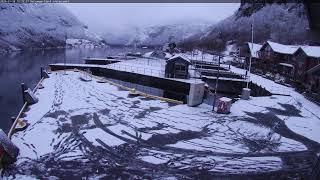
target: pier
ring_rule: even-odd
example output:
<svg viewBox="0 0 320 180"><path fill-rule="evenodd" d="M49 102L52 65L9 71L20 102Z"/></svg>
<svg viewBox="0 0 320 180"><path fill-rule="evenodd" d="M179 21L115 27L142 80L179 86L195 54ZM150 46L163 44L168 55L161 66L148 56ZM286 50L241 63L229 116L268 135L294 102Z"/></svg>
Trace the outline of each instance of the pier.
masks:
<svg viewBox="0 0 320 180"><path fill-rule="evenodd" d="M109 78L116 79L124 81L143 85L165 90L170 92L176 92L187 95L185 102L190 106L195 106L201 104L203 99L204 89L204 82L198 79L181 79L169 78L161 77L160 71L152 70L148 69L150 73L143 74L138 72L139 69L137 68L133 70L132 66L124 65L114 66L109 66L89 64L66 64L61 63L57 64L49 64L50 68L52 71L68 69L76 69L85 70L89 69L92 74L98 76ZM142 73L143 69L140 69Z"/></svg>
<svg viewBox="0 0 320 180"><path fill-rule="evenodd" d="M85 58L84 61L85 59L85 64L91 64L102 65L106 65L114 63L117 63L122 61L124 61L120 59L116 59L109 57L111 58Z"/></svg>
<svg viewBox="0 0 320 180"><path fill-rule="evenodd" d="M43 179L53 176L64 178L114 174L120 171L130 177L138 176L151 177L163 177L164 173L176 174L176 169L181 169L187 173L194 174L204 171L196 168L205 166L208 174L220 177L251 177L252 174L269 177L274 177L269 173L292 175L299 173L307 176L313 164L314 152L319 149L319 143L316 142L318 129L316 112L309 112L312 108L306 110L301 108L295 98L288 96L254 97L249 101L239 100L232 106L230 115L212 113L212 105L202 104L196 107L190 107L185 104L173 103L143 96L132 96L129 89L123 89L109 82L101 83L101 77L86 74L82 71L74 70L75 65L70 65L65 72L61 66L51 66L60 70L52 71L47 78L42 81L43 88L36 88L35 95L39 100L36 104L29 105L25 112L24 120L30 124L28 128L20 132L15 132L12 136L13 143L17 145L20 150L16 165L9 169L10 173L26 175L31 174ZM282 123L280 118L296 120L288 124ZM77 68L87 68L84 64ZM309 129L308 133L304 134L305 128ZM21 166L26 171L19 171ZM101 66L95 66L100 71ZM314 124L306 127L309 123ZM241 170L241 175L237 175Z"/></svg>

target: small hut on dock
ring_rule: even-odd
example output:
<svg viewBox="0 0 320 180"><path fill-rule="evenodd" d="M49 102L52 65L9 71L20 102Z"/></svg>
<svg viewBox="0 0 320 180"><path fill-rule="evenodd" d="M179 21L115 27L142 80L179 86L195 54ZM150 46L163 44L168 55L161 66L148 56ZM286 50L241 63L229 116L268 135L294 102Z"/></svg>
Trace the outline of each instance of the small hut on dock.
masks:
<svg viewBox="0 0 320 180"><path fill-rule="evenodd" d="M189 77L189 65L191 64L189 59L180 55L177 55L172 57L166 61L165 72L165 77L169 78L173 78L188 79Z"/></svg>

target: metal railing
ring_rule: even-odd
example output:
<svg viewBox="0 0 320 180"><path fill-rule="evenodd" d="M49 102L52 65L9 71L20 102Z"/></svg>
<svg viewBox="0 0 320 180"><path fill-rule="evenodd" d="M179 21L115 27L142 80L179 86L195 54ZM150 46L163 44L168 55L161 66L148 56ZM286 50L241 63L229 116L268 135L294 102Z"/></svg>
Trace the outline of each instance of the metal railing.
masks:
<svg viewBox="0 0 320 180"><path fill-rule="evenodd" d="M163 70L149 68L145 67L130 65L122 63L114 63L106 66L108 69L112 69L122 71L135 73L158 77L165 77L165 71Z"/></svg>

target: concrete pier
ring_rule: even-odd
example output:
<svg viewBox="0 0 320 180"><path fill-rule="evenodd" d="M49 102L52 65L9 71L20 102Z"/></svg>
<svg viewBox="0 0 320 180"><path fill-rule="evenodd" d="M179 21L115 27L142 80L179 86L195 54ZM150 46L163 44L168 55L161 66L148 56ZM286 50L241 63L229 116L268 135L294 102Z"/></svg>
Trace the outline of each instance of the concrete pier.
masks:
<svg viewBox="0 0 320 180"><path fill-rule="evenodd" d="M142 74L132 72L116 70L110 68L110 69L103 65L81 64L67 64L59 63L57 64L51 64L49 65L52 71L59 70L63 70L64 68L69 69L78 69L83 70L90 69L93 75L102 76L109 78L116 79L123 81L130 82L143 85L157 88L174 92L182 93L186 95L187 99L186 103L190 106L196 106L202 103L204 91L204 82L200 80L194 80L196 81L190 80L180 79L159 77Z"/></svg>
<svg viewBox="0 0 320 180"><path fill-rule="evenodd" d="M91 64L102 65L106 65L114 63L117 63L122 61L124 60L109 58L85 58L84 61L85 59L85 64Z"/></svg>

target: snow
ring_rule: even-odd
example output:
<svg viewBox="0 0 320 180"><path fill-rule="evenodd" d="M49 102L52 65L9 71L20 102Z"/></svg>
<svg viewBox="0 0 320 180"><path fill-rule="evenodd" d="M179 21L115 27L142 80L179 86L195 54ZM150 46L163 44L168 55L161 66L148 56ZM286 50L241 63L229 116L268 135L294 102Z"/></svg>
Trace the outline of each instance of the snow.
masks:
<svg viewBox="0 0 320 180"><path fill-rule="evenodd" d="M169 38L173 36L176 43L182 42L183 40L196 34L202 32L209 27L213 23L207 22L203 22L200 20L195 21L191 21L187 19L178 22L166 23L161 25L157 25L151 24L146 26L140 27L135 26L134 28L130 27L125 28L121 28L121 30L117 29L112 32L110 31L103 35L106 41L111 44L124 45L133 45L137 44L138 45L154 47L155 46L162 46L167 43ZM188 21L184 23L182 21Z"/></svg>
<svg viewBox="0 0 320 180"><path fill-rule="evenodd" d="M151 59L141 58L137 58L137 59L125 61L117 63L106 65L107 68L122 71L130 72L147 75L159 77L164 77L165 75L165 69L166 61L161 59Z"/></svg>
<svg viewBox="0 0 320 180"><path fill-rule="evenodd" d="M299 47L300 46L286 45L282 44L273 42L272 41L268 41L265 43L269 44L273 51L284 54L289 54L291 55L295 53Z"/></svg>
<svg viewBox="0 0 320 180"><path fill-rule="evenodd" d="M6 27L1 29L0 44L5 46L0 49L16 50L20 49L38 47L36 48L51 47L55 47L64 46L66 36L71 39L86 39L98 43L101 39L97 37L97 35L90 33L80 21L61 4L40 4L34 3L16 4L2 3L0 6L0 17L1 27ZM28 40L32 38L32 41Z"/></svg>
<svg viewBox="0 0 320 180"><path fill-rule="evenodd" d="M212 113L212 106L203 103L197 107L190 107L186 105L172 105L159 100L147 100L142 97L128 97L129 91L119 90L116 86L106 83L98 83L96 78L92 76L92 81L85 82L80 79L81 72L67 71L67 75L63 75L63 71L50 73L50 78L44 80L43 84L44 88L36 91L36 95L39 99L38 103L30 106L25 118L31 125L24 131L14 134L12 140L20 149L17 165L21 165L33 167L33 160L48 157L53 157L58 160L88 162L92 161L93 156L98 155L102 162L110 159L109 153L121 156L121 152L114 151L128 145L136 145L139 136L143 140L135 151L133 159L139 163L143 162L155 164L165 164L173 168L186 169L196 167L207 166L213 172L229 172L233 173L281 170L282 166L281 153L287 153L293 151L307 151L305 144L298 139L284 137L282 133L261 123L258 119L247 113L263 113L274 112L275 116L285 123L292 131L312 140L319 142L320 121L317 115L319 107L311 104L301 97L282 96L260 97L253 97L249 100L238 100L231 106L231 113L227 115ZM288 115L284 104L292 106L297 110ZM261 142L265 142L261 148L250 142ZM275 155L265 156L264 153L271 153ZM97 154L97 147L101 153ZM286 167L292 165L286 163Z"/></svg>
<svg viewBox="0 0 320 180"><path fill-rule="evenodd" d="M172 57L173 56L169 53L165 52L165 59L168 59Z"/></svg>
<svg viewBox="0 0 320 180"><path fill-rule="evenodd" d="M144 156L140 157L140 159L146 162L148 162L154 164L162 164L168 162L169 159L162 159L158 157L150 156Z"/></svg>
<svg viewBox="0 0 320 180"><path fill-rule="evenodd" d="M258 53L259 50L261 49L262 45L249 42L247 42L248 45L250 50L251 56L255 58L259 58Z"/></svg>
<svg viewBox="0 0 320 180"><path fill-rule="evenodd" d="M221 101L228 102L232 101L232 99L225 97L223 97L219 99Z"/></svg>
<svg viewBox="0 0 320 180"><path fill-rule="evenodd" d="M281 65L293 68L294 66L292 64L284 63L278 63Z"/></svg>
<svg viewBox="0 0 320 180"><path fill-rule="evenodd" d="M151 55L152 55L154 51L150 51L152 52L148 52L144 54L144 57L151 57Z"/></svg>
<svg viewBox="0 0 320 180"><path fill-rule="evenodd" d="M208 62L216 62L216 61L218 57L218 56L206 53L200 50L194 50L192 54L192 52L184 53L183 56L184 56L191 60L205 61Z"/></svg>
<svg viewBox="0 0 320 180"><path fill-rule="evenodd" d="M305 52L307 56L311 57L318 58L320 57L320 46L302 46L301 49Z"/></svg>
<svg viewBox="0 0 320 180"><path fill-rule="evenodd" d="M157 77L164 78L165 78L165 71L166 60L157 58L151 58L153 59L147 58L136 58L134 59L120 62L106 65L107 66L97 66L93 65L93 67L104 67L115 70L128 72L140 74ZM203 81L197 78L193 78L186 79L170 78L166 78L171 80L184 82L187 83L202 83ZM189 66L189 73L191 77L195 74L193 69Z"/></svg>
<svg viewBox="0 0 320 180"><path fill-rule="evenodd" d="M97 138L98 139L102 141L106 144L110 146L118 146L125 143L125 142L119 139L100 129L88 129L90 130L80 131L80 133L84 135L86 139L93 143L93 145L97 146L101 146L99 142L97 142Z"/></svg>
<svg viewBox="0 0 320 180"><path fill-rule="evenodd" d="M181 58L186 61L190 63L190 59L180 54L176 54L178 55L175 55L168 59L168 61L169 61L173 60L177 58Z"/></svg>
<svg viewBox="0 0 320 180"><path fill-rule="evenodd" d="M290 115L284 116L277 116L282 120L283 120L288 127L295 132L320 143L320 136L318 132L320 128L320 121L319 114L316 114L319 110L313 111L315 110L307 107L310 107L319 109L319 107L314 107L315 104L307 101L301 94L300 97L296 96L297 97L291 96L282 96L260 97L253 97L249 100L239 100L231 106L231 114L239 116L246 116L247 112L253 113L262 112L269 112L268 108L273 108L285 110L280 104L287 104L291 105L297 109L300 113L301 117L291 116Z"/></svg>

